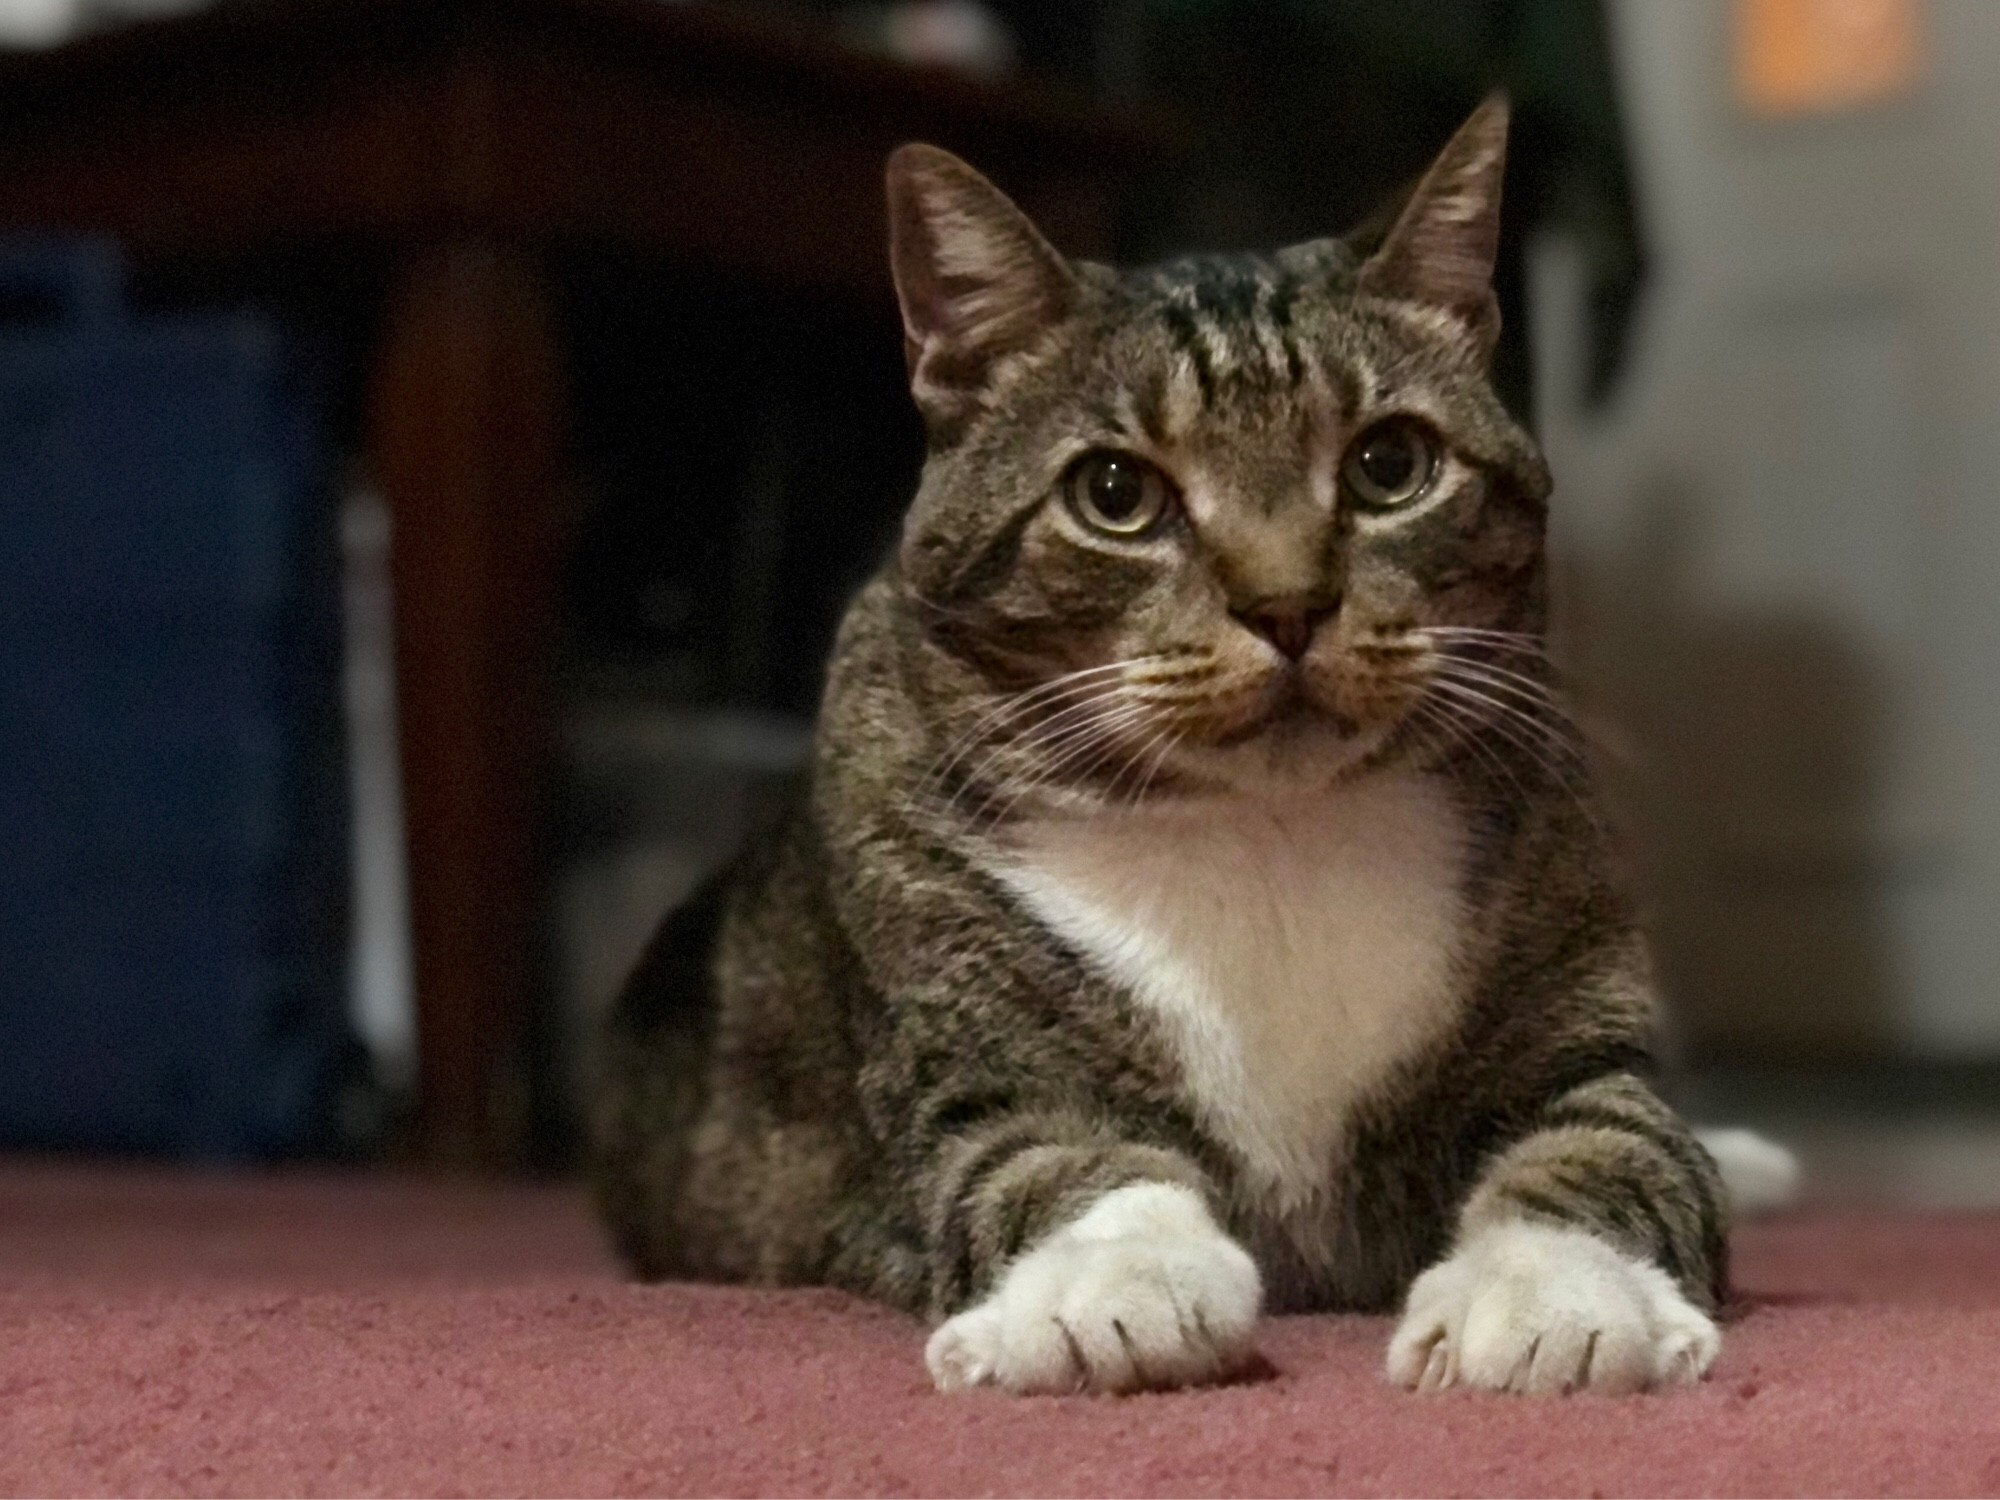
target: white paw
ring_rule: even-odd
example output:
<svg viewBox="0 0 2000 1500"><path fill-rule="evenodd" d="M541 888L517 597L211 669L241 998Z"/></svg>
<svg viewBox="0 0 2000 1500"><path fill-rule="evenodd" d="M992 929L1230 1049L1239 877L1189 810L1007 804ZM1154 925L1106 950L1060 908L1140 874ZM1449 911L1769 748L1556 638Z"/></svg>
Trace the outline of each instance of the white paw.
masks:
<svg viewBox="0 0 2000 1500"><path fill-rule="evenodd" d="M1183 1186L1148 1183L1116 1189L1009 1266L991 1297L939 1326L926 1346L926 1364L943 1392L992 1383L1017 1394L1086 1391L1117 1392L1201 1383L1236 1371L1249 1356L1262 1295L1259 1275L1249 1255L1217 1227L1198 1195Z"/></svg>
<svg viewBox="0 0 2000 1500"><path fill-rule="evenodd" d="M1484 1229L1414 1282L1388 1352L1388 1377L1400 1385L1429 1391L1458 1385L1536 1393L1582 1390L1618 1393L1699 1381L1719 1352L1719 1333L1711 1320L1687 1300L1666 1273L1581 1230L1515 1222Z"/></svg>

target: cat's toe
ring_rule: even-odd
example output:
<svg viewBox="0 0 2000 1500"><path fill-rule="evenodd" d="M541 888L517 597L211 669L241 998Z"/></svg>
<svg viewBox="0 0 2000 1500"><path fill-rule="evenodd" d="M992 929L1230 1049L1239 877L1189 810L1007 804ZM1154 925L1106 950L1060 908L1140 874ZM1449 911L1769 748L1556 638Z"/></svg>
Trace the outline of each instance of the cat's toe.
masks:
<svg viewBox="0 0 2000 1500"><path fill-rule="evenodd" d="M1656 1314L1661 1330L1653 1351L1654 1383L1665 1385L1690 1385L1701 1381L1720 1351L1720 1332L1711 1319L1683 1299L1677 1299L1677 1303L1657 1308Z"/></svg>
<svg viewBox="0 0 2000 1500"><path fill-rule="evenodd" d="M1090 1389L1118 1392L1196 1384L1219 1378L1239 1367L1250 1354L1259 1295L1254 1268L1238 1247L1228 1244L1190 1246L1137 1239L1131 1242L1107 1242L1083 1248L1084 1264L1062 1294L1057 1318L1075 1344L1085 1383Z"/></svg>
<svg viewBox="0 0 2000 1500"><path fill-rule="evenodd" d="M1719 1351L1719 1336L1711 1320L1690 1304L1664 1272L1581 1230L1512 1223L1483 1231L1413 1283L1402 1322L1391 1341L1386 1368L1391 1380L1417 1390L1434 1390L1457 1386L1545 1394L1582 1390L1614 1394L1697 1381Z"/></svg>
<svg viewBox="0 0 2000 1500"><path fill-rule="evenodd" d="M932 1334L925 1351L926 1364L937 1390L948 1393L989 1385L997 1386L1016 1394L1054 1394L1077 1391L1091 1386L1072 1336L1050 1308L998 1295L944 1323Z"/></svg>
<svg viewBox="0 0 2000 1500"><path fill-rule="evenodd" d="M925 1362L937 1389L948 1393L994 1382L997 1377L1001 1348L1001 1320L998 1310L990 1302L951 1318L935 1330L925 1346Z"/></svg>
<svg viewBox="0 0 2000 1500"><path fill-rule="evenodd" d="M1119 1392L1194 1384L1222 1377L1241 1367L1251 1354L1262 1286L1249 1255L1217 1229L1193 1193L1149 1183L1110 1194L1080 1220L1014 1262L989 1300L941 1325L927 1348L927 1362L941 1391L991 1383L1021 1395L1078 1391Z"/></svg>

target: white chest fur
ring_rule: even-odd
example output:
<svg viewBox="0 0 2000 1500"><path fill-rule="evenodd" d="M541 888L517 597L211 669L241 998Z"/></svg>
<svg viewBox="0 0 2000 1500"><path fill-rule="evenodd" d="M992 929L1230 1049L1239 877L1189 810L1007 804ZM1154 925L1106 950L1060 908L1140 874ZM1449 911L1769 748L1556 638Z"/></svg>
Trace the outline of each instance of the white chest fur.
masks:
<svg viewBox="0 0 2000 1500"><path fill-rule="evenodd" d="M1453 1012L1451 972L1460 931L1464 829L1442 787L1417 775L1384 773L1314 797L1265 802L1246 798L1032 825L1020 833L998 873L1048 926L1157 1015L1180 1063L1191 1102L1206 1126L1234 1150L1251 1185L1280 1213L1304 1209L1323 1191L1343 1124L1356 1101L1392 1067L1436 1036Z"/></svg>

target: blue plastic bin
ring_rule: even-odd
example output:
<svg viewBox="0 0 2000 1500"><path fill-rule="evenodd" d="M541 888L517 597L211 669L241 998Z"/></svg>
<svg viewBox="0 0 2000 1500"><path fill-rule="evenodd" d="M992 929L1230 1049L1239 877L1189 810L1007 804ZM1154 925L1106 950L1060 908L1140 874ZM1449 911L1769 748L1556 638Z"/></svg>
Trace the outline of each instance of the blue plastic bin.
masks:
<svg viewBox="0 0 2000 1500"><path fill-rule="evenodd" d="M156 1152L215 1161L307 1151L328 1138L335 1091L354 1054L344 1008L345 832L340 733L337 531L313 408L274 328L246 313L142 318L125 313L117 251L100 242L0 240L0 313L34 309L36 318L0 318L0 1146Z"/></svg>

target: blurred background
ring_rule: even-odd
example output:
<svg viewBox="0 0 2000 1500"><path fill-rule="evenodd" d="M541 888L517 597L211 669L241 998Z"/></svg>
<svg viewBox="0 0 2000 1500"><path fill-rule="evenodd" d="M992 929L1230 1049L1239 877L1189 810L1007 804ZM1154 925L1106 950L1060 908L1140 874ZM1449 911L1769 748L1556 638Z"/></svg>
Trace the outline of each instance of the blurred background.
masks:
<svg viewBox="0 0 2000 1500"><path fill-rule="evenodd" d="M0 1147L239 1162L307 1157L502 1171L573 1166L590 1027L663 911L755 827L803 759L823 662L842 605L889 545L922 459L885 262L880 163L899 140L933 139L987 170L1070 254L1135 261L1190 249L1261 248L1353 226L1413 177L1487 89L1514 95L1497 380L1554 462L1558 642L1638 858L1668 1000L1669 1090L1702 1119L1760 1125L1801 1149L1814 1195L1935 1204L2000 1203L2000 387L2000 7L1977 0L105 0L0 0Z"/></svg>

